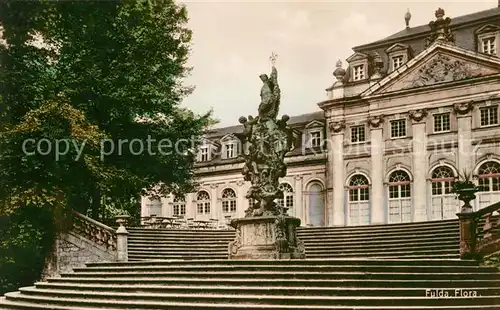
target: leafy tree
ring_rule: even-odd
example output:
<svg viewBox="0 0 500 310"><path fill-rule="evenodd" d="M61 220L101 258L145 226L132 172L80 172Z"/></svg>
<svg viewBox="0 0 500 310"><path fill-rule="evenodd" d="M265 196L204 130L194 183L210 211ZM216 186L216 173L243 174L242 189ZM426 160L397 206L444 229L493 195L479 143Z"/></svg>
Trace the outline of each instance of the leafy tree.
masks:
<svg viewBox="0 0 500 310"><path fill-rule="evenodd" d="M90 209L93 217L98 218L106 213L102 208L103 204L117 206L136 201L143 188L151 195L191 191L195 185L193 170L194 154L198 138L212 122L209 113L199 116L181 106L182 99L193 90L182 83L191 70L186 65L190 50L191 32L187 27L187 12L185 8L167 0L119 1L73 1L69 2L37 1L4 1L0 3L0 18L5 44L0 47L1 64L0 71L0 130L0 214L8 214L23 206L35 206L48 208L56 215L66 214L69 206L85 213ZM51 142L52 152L45 155L35 150L35 143L26 144L28 151L21 148L28 138L38 142L45 138ZM69 152L56 158L54 147L65 148L64 140L70 142ZM178 149L166 155L167 140ZM81 147L86 142L80 155L75 145ZM141 142L145 150L139 152ZM179 139L190 139L183 143Z"/></svg>

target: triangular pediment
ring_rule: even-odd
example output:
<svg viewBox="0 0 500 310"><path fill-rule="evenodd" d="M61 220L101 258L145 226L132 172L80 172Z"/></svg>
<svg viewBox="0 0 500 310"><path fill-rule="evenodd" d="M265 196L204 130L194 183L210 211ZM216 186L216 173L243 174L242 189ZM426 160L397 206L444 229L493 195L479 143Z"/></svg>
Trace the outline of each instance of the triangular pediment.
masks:
<svg viewBox="0 0 500 310"><path fill-rule="evenodd" d="M346 59L346 61L350 63L351 62L358 60L363 60L368 58L369 57L365 54L358 52L355 53Z"/></svg>
<svg viewBox="0 0 500 310"><path fill-rule="evenodd" d="M386 53L389 54L389 53L403 50L407 50L408 48L408 46L404 44L398 43L397 43L393 45L386 50Z"/></svg>
<svg viewBox="0 0 500 310"><path fill-rule="evenodd" d="M495 32L500 30L500 26L491 24L488 24L481 27L476 30L475 31L476 34L481 34L486 33Z"/></svg>
<svg viewBox="0 0 500 310"><path fill-rule="evenodd" d="M312 121L305 126L305 128L309 128L324 127L324 123L321 122L316 120L314 120Z"/></svg>
<svg viewBox="0 0 500 310"><path fill-rule="evenodd" d="M436 43L396 70L363 92L362 97L387 93L403 90L429 86L439 84L444 84L477 77L498 74L500 73L500 58L480 54L457 47L453 45L436 42Z"/></svg>
<svg viewBox="0 0 500 310"><path fill-rule="evenodd" d="M220 139L221 142L230 141L238 140L237 139L235 135L231 133L232 134L227 134Z"/></svg>

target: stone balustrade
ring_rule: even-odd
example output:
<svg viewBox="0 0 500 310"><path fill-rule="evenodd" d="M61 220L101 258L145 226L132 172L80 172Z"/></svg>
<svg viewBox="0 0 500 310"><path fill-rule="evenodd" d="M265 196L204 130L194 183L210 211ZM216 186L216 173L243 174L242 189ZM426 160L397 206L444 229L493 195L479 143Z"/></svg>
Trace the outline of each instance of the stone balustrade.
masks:
<svg viewBox="0 0 500 310"><path fill-rule="evenodd" d="M474 212L464 212L457 214L460 221L460 256L464 259L481 259L486 256L494 253L500 251L500 217L498 213L500 212L500 201L494 204Z"/></svg>
<svg viewBox="0 0 500 310"><path fill-rule="evenodd" d="M104 224L103 224L73 210L73 226L72 230L79 235L87 239L96 243L97 245L104 246L110 251L117 251L117 237L114 229Z"/></svg>

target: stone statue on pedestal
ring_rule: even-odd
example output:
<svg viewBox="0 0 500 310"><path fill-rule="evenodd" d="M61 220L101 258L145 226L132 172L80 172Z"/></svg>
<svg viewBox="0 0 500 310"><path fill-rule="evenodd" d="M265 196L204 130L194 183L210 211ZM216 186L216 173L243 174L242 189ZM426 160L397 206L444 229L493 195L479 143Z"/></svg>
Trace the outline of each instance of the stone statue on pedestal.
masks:
<svg viewBox="0 0 500 310"><path fill-rule="evenodd" d="M292 147L292 132L287 123L289 119L288 115L283 115L280 120L276 119L279 110L280 98L280 92L275 64L277 56L274 52L271 57L272 67L270 77L264 74L259 75L263 83L260 94L261 100L256 117L240 117L239 121L244 127L243 133L237 135L243 143L247 143L249 150L242 155L245 161L242 173L245 180L251 182L251 186L246 195L246 199L250 199L255 203L246 210L244 219L234 219L231 224L237 230L235 241L229 244L230 258L305 258L303 246L296 236L296 227L300 225L300 219L289 217L285 209L277 204L276 200L283 197L283 193L279 186L279 179L286 176L286 165L284 161L285 155Z"/></svg>

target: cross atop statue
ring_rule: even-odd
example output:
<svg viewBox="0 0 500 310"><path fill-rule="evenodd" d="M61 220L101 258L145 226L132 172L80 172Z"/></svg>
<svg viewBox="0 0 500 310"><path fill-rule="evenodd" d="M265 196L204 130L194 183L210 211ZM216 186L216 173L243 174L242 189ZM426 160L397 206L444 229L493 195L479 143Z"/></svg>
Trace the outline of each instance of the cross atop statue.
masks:
<svg viewBox="0 0 500 310"><path fill-rule="evenodd" d="M272 52L271 56L269 58L273 67L274 67L278 56L275 52Z"/></svg>

